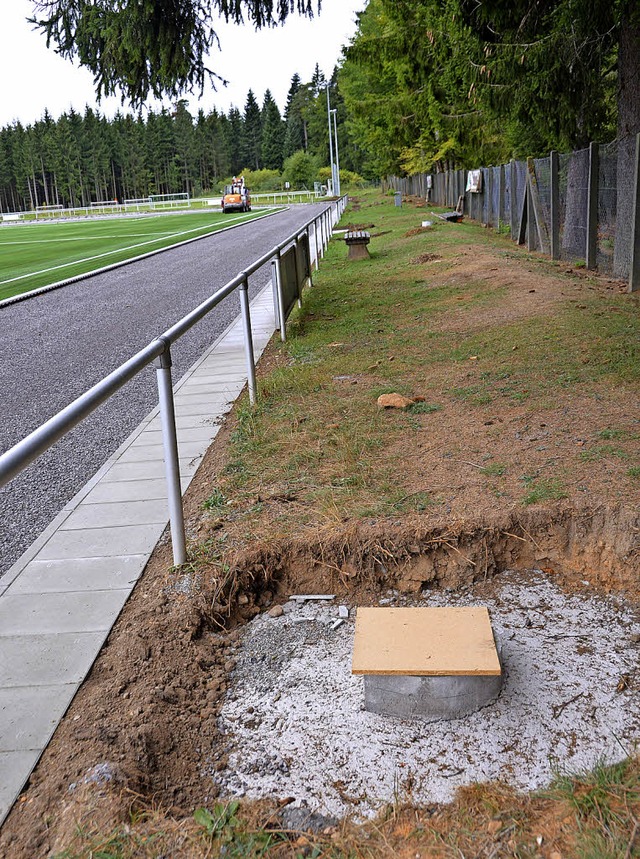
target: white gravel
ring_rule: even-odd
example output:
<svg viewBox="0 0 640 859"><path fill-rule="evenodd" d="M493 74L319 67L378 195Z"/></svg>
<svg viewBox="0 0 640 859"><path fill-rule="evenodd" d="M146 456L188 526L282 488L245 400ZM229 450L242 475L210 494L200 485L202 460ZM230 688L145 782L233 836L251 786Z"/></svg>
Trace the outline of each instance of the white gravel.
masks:
<svg viewBox="0 0 640 859"><path fill-rule="evenodd" d="M393 605L487 605L501 646L506 680L499 700L473 715L455 721L431 723L377 716L363 711L363 678L350 675L355 614L335 631L331 628L338 615L338 604L287 604L284 617L257 616L248 626L236 652L237 666L219 719L230 756L228 769L213 775L224 795L292 798L320 814L366 818L396 799L409 799L418 804L451 801L457 786L499 779L525 791L547 785L557 771L577 772L592 767L598 760L617 761L633 750L640 728L637 670L640 647L632 638L640 632L639 614L620 598L598 598L585 591L567 595L542 573L508 573L463 593L431 592L422 601L408 601L391 593ZM622 677L629 677L627 688L617 692Z"/></svg>

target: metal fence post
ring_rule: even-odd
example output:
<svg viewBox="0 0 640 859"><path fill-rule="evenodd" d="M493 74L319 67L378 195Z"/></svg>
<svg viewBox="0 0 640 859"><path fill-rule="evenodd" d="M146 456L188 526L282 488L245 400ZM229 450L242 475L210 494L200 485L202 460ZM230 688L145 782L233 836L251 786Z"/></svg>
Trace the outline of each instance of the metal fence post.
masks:
<svg viewBox="0 0 640 859"><path fill-rule="evenodd" d="M172 545L174 565L178 566L185 563L187 559L184 520L175 416L171 369L172 361L168 342L165 351L158 359L157 372L160 413L164 451L165 465Z"/></svg>
<svg viewBox="0 0 640 859"><path fill-rule="evenodd" d="M256 391L257 387L256 383L255 362L251 326L248 291L248 283L246 275L239 288L241 310L242 316L248 379L248 383L249 399L252 406L256 401Z"/></svg>
<svg viewBox="0 0 640 859"><path fill-rule="evenodd" d="M486 188L485 193L487 200L487 208L486 225L489 227L493 226L493 169L491 166L487 168L486 177Z"/></svg>
<svg viewBox="0 0 640 859"><path fill-rule="evenodd" d="M551 233L550 237L551 253L551 257L554 261L560 259L560 207L559 184L559 159L557 151L551 151L550 156L550 180L551 190L550 207Z"/></svg>
<svg viewBox="0 0 640 859"><path fill-rule="evenodd" d="M636 137L635 163L634 178L633 203L631 213L631 249L630 270L628 291L632 292L640 290L640 132Z"/></svg>
<svg viewBox="0 0 640 859"><path fill-rule="evenodd" d="M590 271L597 268L597 242L599 175L599 149L597 143L591 142L589 149L589 177L588 188L587 221L586 266Z"/></svg>

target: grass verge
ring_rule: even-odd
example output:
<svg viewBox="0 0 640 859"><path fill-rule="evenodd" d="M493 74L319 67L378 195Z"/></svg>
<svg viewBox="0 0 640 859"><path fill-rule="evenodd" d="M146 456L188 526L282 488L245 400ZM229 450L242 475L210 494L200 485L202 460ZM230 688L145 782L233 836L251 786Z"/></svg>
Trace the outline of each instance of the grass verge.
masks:
<svg viewBox="0 0 640 859"><path fill-rule="evenodd" d="M463 788L453 804L418 809L400 800L384 809L376 820L358 827L348 821L328 825L315 832L284 829L279 822L280 805L229 802L197 809L192 816L178 820L160 810L132 804L129 820L104 834L89 826L78 829L69 846L53 855L52 859L79 859L89 856L99 859L157 859L168 856L180 857L242 859L248 857L287 857L321 859L369 859L387 857L406 859L470 859L474 857L511 857L521 859L632 859L640 854L640 765L634 757L613 766L597 765L592 772L576 775L559 775L548 790L523 796L500 784Z"/></svg>

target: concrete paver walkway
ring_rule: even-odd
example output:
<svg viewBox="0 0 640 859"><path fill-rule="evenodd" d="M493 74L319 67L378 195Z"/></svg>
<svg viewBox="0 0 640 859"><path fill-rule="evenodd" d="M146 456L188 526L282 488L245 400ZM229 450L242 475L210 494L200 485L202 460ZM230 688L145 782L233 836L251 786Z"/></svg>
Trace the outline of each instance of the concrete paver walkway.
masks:
<svg viewBox="0 0 640 859"><path fill-rule="evenodd" d="M40 537L0 581L0 824L5 818L94 661L168 522L167 499L160 420L157 407L60 513ZM175 404L183 492L188 487L200 461L219 429L217 419L228 411L246 382L246 363L241 322L239 317L175 386ZM275 328L272 294L270 283L251 304L252 330L256 360L262 352Z"/></svg>

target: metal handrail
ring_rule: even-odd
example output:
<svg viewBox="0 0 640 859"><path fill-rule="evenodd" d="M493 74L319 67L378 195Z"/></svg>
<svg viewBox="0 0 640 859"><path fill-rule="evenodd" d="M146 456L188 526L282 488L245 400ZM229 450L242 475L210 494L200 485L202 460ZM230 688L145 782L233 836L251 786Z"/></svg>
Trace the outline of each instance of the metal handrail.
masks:
<svg viewBox="0 0 640 859"><path fill-rule="evenodd" d="M171 373L171 345L195 325L233 291L239 288L248 368L248 385L251 404L255 402L256 392L255 369L248 296L248 278L263 265L273 259L278 260L283 249L297 242L301 236L308 235L313 223L317 265L327 246L332 229L331 216L333 203L318 215L255 261L192 311L152 341L141 350L0 456L0 487L10 481L151 363L158 360L157 370L161 419L164 444L174 562L180 564L186 561L186 552ZM347 197L343 196L335 203L336 223L346 207ZM319 231L321 239L320 249L318 245ZM284 328L284 319L280 323Z"/></svg>

